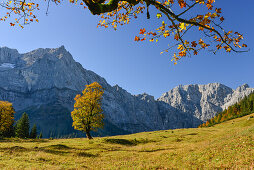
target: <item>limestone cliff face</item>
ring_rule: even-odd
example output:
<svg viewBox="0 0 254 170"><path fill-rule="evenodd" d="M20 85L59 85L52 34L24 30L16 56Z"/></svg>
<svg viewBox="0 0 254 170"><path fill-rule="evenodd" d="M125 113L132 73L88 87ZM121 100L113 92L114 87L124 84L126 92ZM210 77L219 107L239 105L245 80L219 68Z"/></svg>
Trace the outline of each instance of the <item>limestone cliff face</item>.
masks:
<svg viewBox="0 0 254 170"><path fill-rule="evenodd" d="M254 89L249 87L247 84L241 86L234 90L222 84L218 83L212 83L205 85L187 85L183 86L181 85L163 94L158 100L163 101L167 103L173 107L183 111L190 114L203 121L205 121L215 116L216 113L221 111L229 106L234 104L240 100L245 96L249 95Z"/></svg>
<svg viewBox="0 0 254 170"><path fill-rule="evenodd" d="M0 100L6 100L12 102L17 113L15 118L18 118L24 111L28 113L32 124L36 123L43 132L45 137L56 136L76 135L80 136L81 134L73 130L70 113L73 109L74 97L84 89L86 84L89 84L95 81L101 84L105 90L103 98L103 108L105 116L105 128L95 133L102 136L131 133L174 128L179 128L196 127L204 120L211 117L218 111L232 103L236 102L242 97L250 93L252 89L245 85L235 90L220 84L179 86L165 94L157 100L148 94L132 95L117 85L112 87L106 81L106 80L93 72L85 69L77 62L75 62L70 53L63 47L52 49L39 49L23 54L19 54L17 50L4 47L0 48Z"/></svg>

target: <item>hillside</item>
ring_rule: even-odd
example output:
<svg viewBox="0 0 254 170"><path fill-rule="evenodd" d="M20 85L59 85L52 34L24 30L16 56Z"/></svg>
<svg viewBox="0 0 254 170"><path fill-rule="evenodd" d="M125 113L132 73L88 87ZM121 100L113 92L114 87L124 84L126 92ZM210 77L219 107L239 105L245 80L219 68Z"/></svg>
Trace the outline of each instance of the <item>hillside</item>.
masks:
<svg viewBox="0 0 254 170"><path fill-rule="evenodd" d="M14 168L22 169L26 168L33 169L72 169L76 168L81 169L151 169L177 168L184 169L195 169L199 168L204 169L226 168L231 169L252 169L254 165L254 113L247 116L228 121L214 126L214 127L190 129L165 130L152 132L146 132L122 136L96 138L90 141L84 138L66 139L60 139L48 140L50 139L34 140L7 139L0 141L0 168L12 169Z"/></svg>
<svg viewBox="0 0 254 170"><path fill-rule="evenodd" d="M252 93L249 95L244 97L243 99L231 106L221 112L217 113L216 116L204 123L199 126L200 127L207 127L212 126L215 124L216 124L229 120L240 117L250 114L254 112L254 93Z"/></svg>

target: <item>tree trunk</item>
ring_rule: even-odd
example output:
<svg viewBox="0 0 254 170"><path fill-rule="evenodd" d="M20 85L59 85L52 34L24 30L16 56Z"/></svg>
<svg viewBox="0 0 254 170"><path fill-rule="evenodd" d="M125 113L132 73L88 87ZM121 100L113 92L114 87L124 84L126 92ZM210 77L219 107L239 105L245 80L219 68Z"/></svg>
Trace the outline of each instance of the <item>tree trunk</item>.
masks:
<svg viewBox="0 0 254 170"><path fill-rule="evenodd" d="M86 135L89 140L92 139L93 139L91 135L90 134L90 130L86 130Z"/></svg>

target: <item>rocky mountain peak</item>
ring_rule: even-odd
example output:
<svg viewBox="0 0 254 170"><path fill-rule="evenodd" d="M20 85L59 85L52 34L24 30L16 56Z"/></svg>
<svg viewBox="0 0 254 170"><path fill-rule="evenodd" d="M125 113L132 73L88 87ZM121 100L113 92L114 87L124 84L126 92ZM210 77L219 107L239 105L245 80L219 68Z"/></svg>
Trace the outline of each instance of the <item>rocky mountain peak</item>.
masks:
<svg viewBox="0 0 254 170"><path fill-rule="evenodd" d="M135 95L138 99L143 100L149 102L154 102L155 101L154 96L150 95L146 93L141 94Z"/></svg>
<svg viewBox="0 0 254 170"><path fill-rule="evenodd" d="M247 90L245 89L250 88L248 84L243 84L243 85L238 87L236 90L237 91L241 92Z"/></svg>
<svg viewBox="0 0 254 170"><path fill-rule="evenodd" d="M165 93L157 100L165 102L169 104L175 108L191 114L200 119L204 121L213 117L216 113L221 111L231 105L235 103L241 99L246 95L251 94L251 90L246 84L241 86L235 90L220 83L210 83L205 85L196 85L198 84L192 85L178 86L168 92Z"/></svg>
<svg viewBox="0 0 254 170"><path fill-rule="evenodd" d="M30 66L34 64L36 62L42 60L47 60L55 62L60 62L57 60L61 60L63 61L68 65L72 62L76 63L75 62L73 58L70 53L66 50L64 46L62 46L58 48L40 48L27 53L24 53L22 59L23 60L26 62L26 66Z"/></svg>
<svg viewBox="0 0 254 170"><path fill-rule="evenodd" d="M12 49L7 47L0 47L0 64L6 63L17 64L18 61L21 55L19 53L16 49Z"/></svg>

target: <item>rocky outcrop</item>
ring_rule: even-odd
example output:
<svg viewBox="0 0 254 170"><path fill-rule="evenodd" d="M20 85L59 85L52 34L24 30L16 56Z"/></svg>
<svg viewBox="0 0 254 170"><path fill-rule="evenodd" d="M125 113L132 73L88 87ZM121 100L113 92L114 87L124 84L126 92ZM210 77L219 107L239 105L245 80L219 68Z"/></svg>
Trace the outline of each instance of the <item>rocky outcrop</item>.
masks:
<svg viewBox="0 0 254 170"><path fill-rule="evenodd" d="M234 104L240 100L245 96L249 95L254 89L249 87L247 84L241 86L234 90L222 84L218 83L212 83L205 85L187 85L183 86L181 85L163 94L158 100L167 103L173 107L177 109L181 110L186 113L188 113L194 116L203 121L205 121L215 116L216 113L221 111L229 106Z"/></svg>
<svg viewBox="0 0 254 170"><path fill-rule="evenodd" d="M6 100L12 102L17 113L16 120L24 112L28 113L32 124L36 123L39 129L43 131L44 137L56 136L59 137L68 135L75 136L84 135L72 129L72 121L70 113L73 109L74 97L84 89L86 85L96 81L105 88L102 107L105 115L105 124L104 129L98 131L95 135L111 135L133 133L137 132L167 129L196 127L204 120L211 117L218 111L230 104L236 102L245 95L249 94L253 90L245 85L235 90L218 83L203 85L197 85L179 86L164 94L156 101L153 96L146 94L132 95L117 85L112 87L106 81L106 80L93 72L85 69L77 62L75 62L70 53L63 47L52 49L39 49L23 54L19 54L17 50L7 48L7 47L0 48L0 100Z"/></svg>

